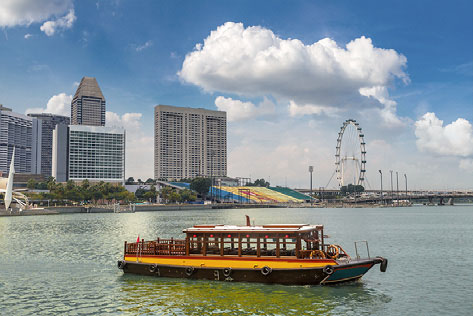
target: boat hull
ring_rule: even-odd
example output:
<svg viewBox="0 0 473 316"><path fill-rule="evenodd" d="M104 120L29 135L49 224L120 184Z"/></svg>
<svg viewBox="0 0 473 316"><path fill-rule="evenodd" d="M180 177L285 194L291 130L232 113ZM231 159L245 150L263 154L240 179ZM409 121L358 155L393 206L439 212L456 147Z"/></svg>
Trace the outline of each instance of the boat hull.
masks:
<svg viewBox="0 0 473 316"><path fill-rule="evenodd" d="M281 268L270 268L268 265L258 269L238 268L204 267L198 267L147 263L132 261L118 261L118 267L126 273L145 275L159 277L183 278L197 280L209 280L239 282L253 282L274 284L295 285L307 285L334 284L358 280L375 264L382 263L384 259L380 258L357 260L346 264L326 265L322 267L304 268L291 268L287 269Z"/></svg>

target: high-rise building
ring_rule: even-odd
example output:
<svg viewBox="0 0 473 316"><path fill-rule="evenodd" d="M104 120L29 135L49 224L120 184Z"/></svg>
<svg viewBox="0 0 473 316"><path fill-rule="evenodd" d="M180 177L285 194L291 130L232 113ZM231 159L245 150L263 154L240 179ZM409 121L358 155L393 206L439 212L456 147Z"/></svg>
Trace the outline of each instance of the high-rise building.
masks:
<svg viewBox="0 0 473 316"><path fill-rule="evenodd" d="M32 161L32 144L36 141L37 135L33 131L33 122L36 122L36 119L14 112L10 109L0 105L0 172L8 173L11 159L15 147L15 171L18 173L31 173Z"/></svg>
<svg viewBox="0 0 473 316"><path fill-rule="evenodd" d="M71 125L105 126L105 99L95 77L83 77L75 94L71 103Z"/></svg>
<svg viewBox="0 0 473 316"><path fill-rule="evenodd" d="M184 178L193 178L197 176L212 176L216 177L227 176L227 143L226 120L226 112L192 108L179 107L163 105L156 105L154 116L155 121L154 150L154 178L159 179L177 180Z"/></svg>
<svg viewBox="0 0 473 316"><path fill-rule="evenodd" d="M52 175L52 137L53 131L56 127L56 125L61 124L70 125L70 118L65 116L57 115L46 113L41 113L39 114L28 114L28 116L36 118L37 120L35 124L33 124L33 128L38 136L37 141L32 143L32 173L38 174L42 174L48 177Z"/></svg>
<svg viewBox="0 0 473 316"><path fill-rule="evenodd" d="M117 182L124 183L125 173L125 131L120 128L114 128L98 126L86 126L72 125L68 126L59 124L53 132L53 156L52 173L58 182L63 182L68 180L79 181L87 179L90 181L96 181Z"/></svg>

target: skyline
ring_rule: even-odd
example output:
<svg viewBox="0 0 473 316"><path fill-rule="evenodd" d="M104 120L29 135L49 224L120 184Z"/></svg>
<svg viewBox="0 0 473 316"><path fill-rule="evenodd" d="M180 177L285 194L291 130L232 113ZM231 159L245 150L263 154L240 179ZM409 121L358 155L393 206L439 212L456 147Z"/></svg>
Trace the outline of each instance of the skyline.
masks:
<svg viewBox="0 0 473 316"><path fill-rule="evenodd" d="M343 2L338 5L297 1L289 5L283 1L259 2L220 3L211 1L160 3L145 1L138 4L119 1L82 2L67 0L53 2L21 0L19 6L7 1L0 5L0 26L4 33L0 40L0 103L16 112L23 113L44 109L55 114L70 114L70 103L79 80L84 76L96 77L107 101L106 124L127 128L127 176L145 179L153 176L153 107L159 104L196 107L226 111L228 116L228 175L270 179L272 184L307 187L309 182L308 165L315 165L314 188L325 186L335 167L335 148L338 130L346 119L355 118L363 128L367 145L367 177L373 189L379 187L378 169L407 173L411 188L442 189L473 188L473 164L473 42L473 7L469 1L457 1L449 7L425 2L395 2L379 7L373 2L358 4ZM389 179L384 179L383 187L387 187Z"/></svg>

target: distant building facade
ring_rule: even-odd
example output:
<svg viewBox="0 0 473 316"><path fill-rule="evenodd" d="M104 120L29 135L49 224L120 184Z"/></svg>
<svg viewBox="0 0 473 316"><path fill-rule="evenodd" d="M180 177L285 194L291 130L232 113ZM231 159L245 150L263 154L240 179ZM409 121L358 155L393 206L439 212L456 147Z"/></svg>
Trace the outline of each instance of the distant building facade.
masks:
<svg viewBox="0 0 473 316"><path fill-rule="evenodd" d="M72 125L68 126L59 124L53 132L53 156L52 173L58 182L64 182L68 180L79 181L87 179L91 181L120 182L124 184L125 178L125 131L120 128L113 128L98 126L88 126Z"/></svg>
<svg viewBox="0 0 473 316"><path fill-rule="evenodd" d="M154 118L155 122L154 147L154 179L178 180L184 178L193 178L199 176L207 176L222 177L227 175L227 139L226 112L192 108L158 105L155 109Z"/></svg>
<svg viewBox="0 0 473 316"><path fill-rule="evenodd" d="M0 171L7 173L9 172L10 163L14 148L15 148L15 171L18 173L32 173L32 145L36 140L38 136L36 133L33 133L33 123L37 121L36 119L14 112L10 109L0 105Z"/></svg>
<svg viewBox="0 0 473 316"><path fill-rule="evenodd" d="M83 77L75 94L71 103L71 125L105 126L105 116L106 110L105 106L106 102L101 90L97 82L96 78L90 77Z"/></svg>
<svg viewBox="0 0 473 316"><path fill-rule="evenodd" d="M28 116L36 118L37 120L33 127L37 136L36 141L32 145L32 173L38 174L42 174L47 177L52 176L52 141L53 131L58 124L70 125L70 118L65 116L57 115L46 113L41 113L39 114L28 114Z"/></svg>

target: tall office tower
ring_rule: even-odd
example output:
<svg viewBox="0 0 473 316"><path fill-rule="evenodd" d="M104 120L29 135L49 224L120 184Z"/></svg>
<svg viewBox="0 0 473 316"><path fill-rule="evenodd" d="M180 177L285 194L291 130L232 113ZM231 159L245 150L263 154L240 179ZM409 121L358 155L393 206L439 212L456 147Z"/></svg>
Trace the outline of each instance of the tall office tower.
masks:
<svg viewBox="0 0 473 316"><path fill-rule="evenodd" d="M33 123L36 119L14 112L10 109L0 105L0 171L7 173L9 170L10 163L14 148L15 148L15 171L18 173L30 173L32 165L32 145L36 140L37 135L33 133Z"/></svg>
<svg viewBox="0 0 473 316"><path fill-rule="evenodd" d="M75 94L71 103L71 125L105 126L105 99L99 86L96 79L92 77L83 77Z"/></svg>
<svg viewBox="0 0 473 316"><path fill-rule="evenodd" d="M86 126L72 125L68 126L59 124L53 132L53 154L52 173L58 182L63 182L68 180L79 181L87 179L90 181L99 181L124 183L125 171L125 131L120 128L114 128L98 126Z"/></svg>
<svg viewBox="0 0 473 316"><path fill-rule="evenodd" d="M37 141L32 143L32 173L38 174L42 174L48 177L52 175L52 139L53 131L56 127L56 125L61 124L70 125L70 118L65 116L57 115L46 113L40 113L38 114L28 114L28 116L33 117L37 119L37 123L33 124L33 128L38 136Z"/></svg>
<svg viewBox="0 0 473 316"><path fill-rule="evenodd" d="M155 109L154 175L155 179L161 179L176 180L184 178L193 178L197 176L212 176L216 177L227 176L227 143L226 120L226 112L192 108L158 105Z"/></svg>

